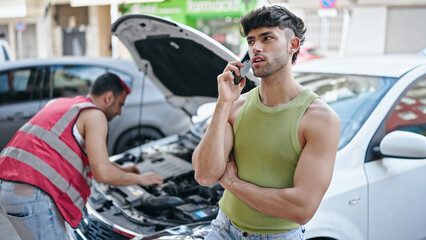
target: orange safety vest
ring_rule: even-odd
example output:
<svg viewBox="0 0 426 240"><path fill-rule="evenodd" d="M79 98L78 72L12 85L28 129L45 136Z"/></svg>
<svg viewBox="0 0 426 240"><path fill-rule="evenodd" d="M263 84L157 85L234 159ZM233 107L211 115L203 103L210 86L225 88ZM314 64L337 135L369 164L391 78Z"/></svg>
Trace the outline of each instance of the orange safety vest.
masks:
<svg viewBox="0 0 426 240"><path fill-rule="evenodd" d="M88 97L78 96L73 98L58 98L52 103L47 105L23 126L18 131L0 154L0 179L28 183L43 190L52 197L64 218L72 227L76 228L80 222L85 204L90 194L91 175L89 165L88 157L78 144L73 135L73 127L79 114L85 108L97 108Z"/></svg>

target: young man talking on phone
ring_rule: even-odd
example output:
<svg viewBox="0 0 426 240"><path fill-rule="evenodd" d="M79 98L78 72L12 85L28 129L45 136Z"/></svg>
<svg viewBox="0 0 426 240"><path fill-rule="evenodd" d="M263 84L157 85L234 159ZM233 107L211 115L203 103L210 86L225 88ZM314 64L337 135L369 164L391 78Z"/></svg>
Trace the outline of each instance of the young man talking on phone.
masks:
<svg viewBox="0 0 426 240"><path fill-rule="evenodd" d="M242 238L255 239L304 239L304 225L313 217L331 181L340 133L340 122L336 113L312 91L301 86L293 77L291 64L296 61L299 49L304 40L305 27L303 21L284 7L272 6L254 10L241 18L242 32L247 40L254 76L261 78L261 85L248 93L240 95L245 83L245 79L238 85L233 84L233 70L238 75L243 63L231 61L217 78L219 94L215 111L208 129L192 157L196 180L202 185L211 185L218 181L226 189L219 203L220 210L216 219L212 221L212 230L205 239L238 239Z"/></svg>

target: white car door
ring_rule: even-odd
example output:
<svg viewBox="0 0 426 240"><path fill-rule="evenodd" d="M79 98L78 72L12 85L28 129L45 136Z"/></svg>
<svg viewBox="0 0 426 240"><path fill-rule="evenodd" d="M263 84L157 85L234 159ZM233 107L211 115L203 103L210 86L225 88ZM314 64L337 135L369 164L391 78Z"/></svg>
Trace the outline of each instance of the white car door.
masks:
<svg viewBox="0 0 426 240"><path fill-rule="evenodd" d="M400 157L383 157L385 158L366 163L365 168L369 184L369 228L368 239L426 239L426 158L420 159L415 159ZM386 122L386 133L396 130L401 130L418 133L425 136L426 130L426 79L424 78L410 88L395 108Z"/></svg>

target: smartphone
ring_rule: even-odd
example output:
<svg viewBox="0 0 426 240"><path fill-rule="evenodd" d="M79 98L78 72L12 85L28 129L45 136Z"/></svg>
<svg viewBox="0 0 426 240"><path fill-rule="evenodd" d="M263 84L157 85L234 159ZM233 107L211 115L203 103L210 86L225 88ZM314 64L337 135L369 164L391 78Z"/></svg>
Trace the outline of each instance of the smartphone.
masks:
<svg viewBox="0 0 426 240"><path fill-rule="evenodd" d="M251 61L249 57L248 50L244 55L240 61L245 65L241 68L240 69L240 76L237 76L233 70L232 73L234 77L234 83L235 85L239 85L242 80L246 75L249 71L251 67Z"/></svg>

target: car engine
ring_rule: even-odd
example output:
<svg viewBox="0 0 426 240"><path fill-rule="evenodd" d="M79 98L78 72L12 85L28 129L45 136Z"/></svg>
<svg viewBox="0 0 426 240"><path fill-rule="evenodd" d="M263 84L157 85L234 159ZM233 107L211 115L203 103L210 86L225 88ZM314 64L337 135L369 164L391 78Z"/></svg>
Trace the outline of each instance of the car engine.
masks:
<svg viewBox="0 0 426 240"><path fill-rule="evenodd" d="M98 234L92 238L107 237L115 238L112 236L101 236L99 218L103 218L112 225L123 226L130 230L139 234L148 235L163 229L196 222L210 221L216 217L218 210L218 203L224 190L218 183L210 186L201 186L194 180L194 170L191 163L192 153L200 139L189 132L185 135L173 138L159 144L154 143L136 153L131 151L114 160L115 163L121 164L134 163L141 173L153 172L162 176L164 180L162 187L153 186L147 187L135 185L120 187L106 185L95 182L92 187L92 193L88 203L91 209L96 212L96 218L88 214L86 224L79 227L88 234ZM105 229L106 233L112 229Z"/></svg>

